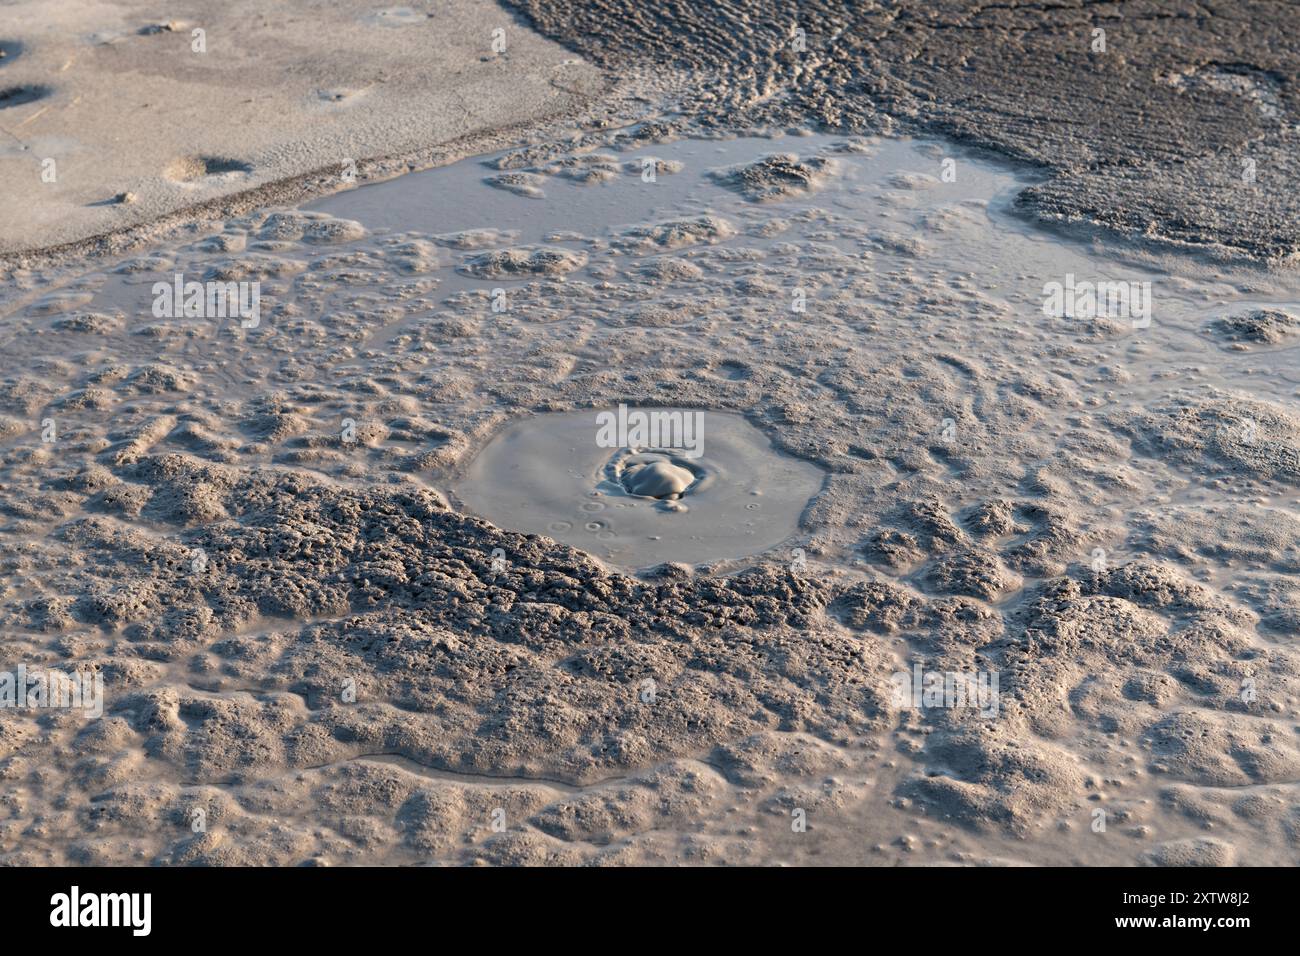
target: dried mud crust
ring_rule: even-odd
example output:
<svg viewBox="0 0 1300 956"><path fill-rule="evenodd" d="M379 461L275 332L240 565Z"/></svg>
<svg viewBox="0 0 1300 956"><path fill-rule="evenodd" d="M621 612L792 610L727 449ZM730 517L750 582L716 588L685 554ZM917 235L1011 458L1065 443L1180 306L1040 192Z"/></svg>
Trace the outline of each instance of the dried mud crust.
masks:
<svg viewBox="0 0 1300 956"><path fill-rule="evenodd" d="M685 112L715 125L776 124L860 131L902 130L938 134L1040 166L1049 178L1020 195L1026 214L1045 222L1094 224L1124 235L1268 262L1295 261L1300 255L1300 203L1288 171L1300 141L1296 124L1299 14L1292 3L1266 2L1197 4L1181 2L1014 4L935 0L909 3L783 2L647 5L634 0L509 0L535 28L613 72L638 62L713 75L685 105ZM1105 31L1105 53L1094 52L1095 29Z"/></svg>
<svg viewBox="0 0 1300 956"><path fill-rule="evenodd" d="M708 768L651 770L678 757L725 755L758 733L800 734L838 743L888 726L880 650L825 622L820 612L830 595L825 585L770 567L727 579L641 580L609 574L582 556L545 540L508 533L450 511L428 490L352 492L281 474L251 476L175 454L144 459L119 471L148 498L143 510L158 518L150 531L101 515L71 521L58 534L94 557L78 595L10 606L31 630L82 632L109 653L90 664L119 688L105 720L85 730L66 724L67 739L50 754L97 794L89 805L94 820L150 789L119 777L122 747L173 767L175 784L154 786L157 804L115 816L137 825L162 824L185 788L254 784L290 769L316 768L368 754L400 755L419 767L496 777L533 777L574 787L634 771L674 778L649 792L644 785L582 798L615 804L622 829L635 828L640 803L661 804ZM538 830L564 839L597 826L543 793ZM167 860L238 860L267 849L253 835L227 858L186 836L167 849ZM433 854L441 846L412 823L408 850ZM157 681L162 665L184 663L190 686ZM226 516L186 532L199 500L203 516ZM112 480L98 472L75 484L87 492ZM504 572L492 566L496 547L511 556ZM428 826L455 832L454 821L440 814ZM244 688L236 693L201 692L194 685ZM7 752L5 766L18 774L24 758ZM355 685L356 704L340 702L346 683ZM419 800L398 815L418 816ZM283 618L287 631L264 630Z"/></svg>
<svg viewBox="0 0 1300 956"><path fill-rule="evenodd" d="M55 573L65 594L5 603L5 626L45 636L78 666L101 671L114 690L105 720L86 724L73 717L7 721L2 768L43 823L8 854L11 861L108 859L103 840L152 849L155 862L295 862L315 858L579 862L628 851L642 833L710 817L721 802L757 789L779 814L796 798L773 795L771 782L844 775L864 760L861 742L895 730L903 744L915 739L920 770L899 781L896 801L975 833L1030 833L1135 774L1210 787L1290 785L1300 778L1300 753L1290 723L1238 697L1242 678L1268 682L1271 698L1295 698L1298 656L1289 648L1264 646L1253 636L1255 614L1161 563L1131 563L1102 573L1044 581L1011 610L964 595L928 598L902 584L837 582L766 565L724 579L667 573L642 580L612 573L547 539L504 532L449 510L433 492L418 488L355 490L317 483L309 475L246 472L171 453L69 477L50 486L92 513L63 523L55 537L84 556L82 567ZM1004 693L997 721L966 711L902 712L889 699L890 639L908 635L932 668L1000 671ZM99 512L120 485L138 489L148 527ZM308 823L268 829L256 815L290 802ZM1251 822L1263 831L1288 825L1283 804L1267 804ZM187 807L215 813L213 837L186 830ZM498 835L487 822L502 805L524 824ZM1113 754L1114 734L1141 741L1125 761ZM919 504L931 527L952 521L930 501ZM1106 804L1123 819L1140 819L1142 807ZM735 860L740 851L718 839L711 851ZM420 780L421 773L442 770L464 779ZM504 571L492 563L497 548L511 557ZM45 773L30 762L38 738Z"/></svg>

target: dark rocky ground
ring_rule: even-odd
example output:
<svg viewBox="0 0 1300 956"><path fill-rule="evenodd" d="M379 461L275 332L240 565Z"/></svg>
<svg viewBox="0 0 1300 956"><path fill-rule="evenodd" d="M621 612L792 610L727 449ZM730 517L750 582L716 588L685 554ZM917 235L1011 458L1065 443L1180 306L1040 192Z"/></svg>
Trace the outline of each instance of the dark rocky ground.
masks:
<svg viewBox="0 0 1300 956"><path fill-rule="evenodd" d="M1052 223L1097 225L1127 236L1151 238L1224 256L1278 264L1300 258L1300 197L1295 189L1300 127L1289 121L1297 105L1296 73L1300 62L1300 5L1269 2L1145 2L973 3L960 0L892 3L798 2L641 2L637 0L509 0L538 29L615 73L645 63L718 75L719 79L700 83L686 108L714 124L779 123L861 131L897 130L944 135L1043 168L1047 181L1024 192L1019 201L1027 214ZM1094 52L1095 29L1105 30L1105 52ZM804 31L806 51L797 50L798 29Z"/></svg>

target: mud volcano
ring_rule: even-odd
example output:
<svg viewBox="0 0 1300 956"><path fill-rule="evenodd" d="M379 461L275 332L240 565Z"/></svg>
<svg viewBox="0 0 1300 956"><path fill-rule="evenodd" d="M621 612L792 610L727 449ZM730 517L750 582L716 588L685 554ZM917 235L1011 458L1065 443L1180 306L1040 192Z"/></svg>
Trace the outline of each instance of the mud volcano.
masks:
<svg viewBox="0 0 1300 956"><path fill-rule="evenodd" d="M669 561L693 565L748 557L778 546L797 532L802 511L822 486L823 472L815 465L777 451L762 432L737 415L724 412L672 409L659 411L694 416L701 423L699 448L642 446L634 442L616 447L601 439L597 411L545 414L514 422L486 445L453 490L462 507L506 529L547 535L618 566L638 570Z"/></svg>

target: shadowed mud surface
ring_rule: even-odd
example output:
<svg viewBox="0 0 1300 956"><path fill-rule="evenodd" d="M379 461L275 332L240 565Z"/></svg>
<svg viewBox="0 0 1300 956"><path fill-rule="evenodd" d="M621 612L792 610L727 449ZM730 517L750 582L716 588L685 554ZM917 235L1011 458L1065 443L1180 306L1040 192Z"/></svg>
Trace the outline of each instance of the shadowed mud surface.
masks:
<svg viewBox="0 0 1300 956"><path fill-rule="evenodd" d="M683 97L683 111L715 125L807 125L850 131L921 131L940 134L1042 167L1051 176L1019 196L1024 213L1047 223L1094 224L1132 238L1156 239L1218 255L1272 262L1293 261L1300 255L1300 201L1294 157L1300 152L1296 76L1300 66L1300 7L1286 2L1134 2L988 3L948 0L933 2L641 2L637 0L509 0L540 30L617 74L638 63L695 74ZM1104 30L1104 52L1097 48L1095 30Z"/></svg>

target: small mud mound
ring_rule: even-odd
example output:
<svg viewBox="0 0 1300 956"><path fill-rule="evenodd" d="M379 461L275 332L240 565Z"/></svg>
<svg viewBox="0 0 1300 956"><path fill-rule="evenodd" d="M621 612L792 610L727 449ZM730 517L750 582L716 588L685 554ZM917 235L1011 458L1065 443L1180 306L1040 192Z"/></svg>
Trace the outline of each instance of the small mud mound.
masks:
<svg viewBox="0 0 1300 956"><path fill-rule="evenodd" d="M285 212L271 214L263 224L258 234L262 239L295 242L300 241L313 244L326 244L352 242L365 237L367 233L361 224L351 220L340 219L318 213Z"/></svg>
<svg viewBox="0 0 1300 956"><path fill-rule="evenodd" d="M603 154L578 156L565 156L541 169L546 175L563 177L581 185L593 185L610 181L618 175L620 165L617 157Z"/></svg>
<svg viewBox="0 0 1300 956"><path fill-rule="evenodd" d="M50 95L52 88L44 85L23 85L6 88L0 91L0 109L6 109L38 101Z"/></svg>
<svg viewBox="0 0 1300 956"><path fill-rule="evenodd" d="M828 174L835 171L834 161L817 156L802 162L796 154L772 154L752 163L728 167L712 171L710 175L718 182L736 190L752 201L760 202L778 200L807 194L820 187Z"/></svg>
<svg viewBox="0 0 1300 956"><path fill-rule="evenodd" d="M650 260L642 265L638 271L640 275L657 282L687 281L703 278L704 272L699 266L685 260L673 257L661 257Z"/></svg>
<svg viewBox="0 0 1300 956"><path fill-rule="evenodd" d="M489 185L528 198L545 199L545 191L541 188L546 179L538 174L524 172L509 172L487 177L484 181Z"/></svg>
<svg viewBox="0 0 1300 956"><path fill-rule="evenodd" d="M1278 345L1294 337L1300 329L1300 317L1278 309L1257 309L1224 317L1212 323L1208 328L1225 343L1239 348L1245 344Z"/></svg>
<svg viewBox="0 0 1300 956"><path fill-rule="evenodd" d="M193 183L209 177L251 173L253 169L252 165L242 161L227 158L195 155L175 158L165 169L163 175L170 181L180 183Z"/></svg>
<svg viewBox="0 0 1300 956"><path fill-rule="evenodd" d="M87 205L97 207L104 207L126 205L134 204L138 198L135 194L129 191L125 191Z"/></svg>
<svg viewBox="0 0 1300 956"><path fill-rule="evenodd" d="M672 220L628 229L615 243L619 247L634 251L671 250L693 245L718 243L736 236L736 228L729 222L712 214L689 219Z"/></svg>
<svg viewBox="0 0 1300 956"><path fill-rule="evenodd" d="M564 275L585 265L587 258L586 254L559 247L545 247L521 248L492 251L474 257L458 268L460 272L476 278L503 278Z"/></svg>

